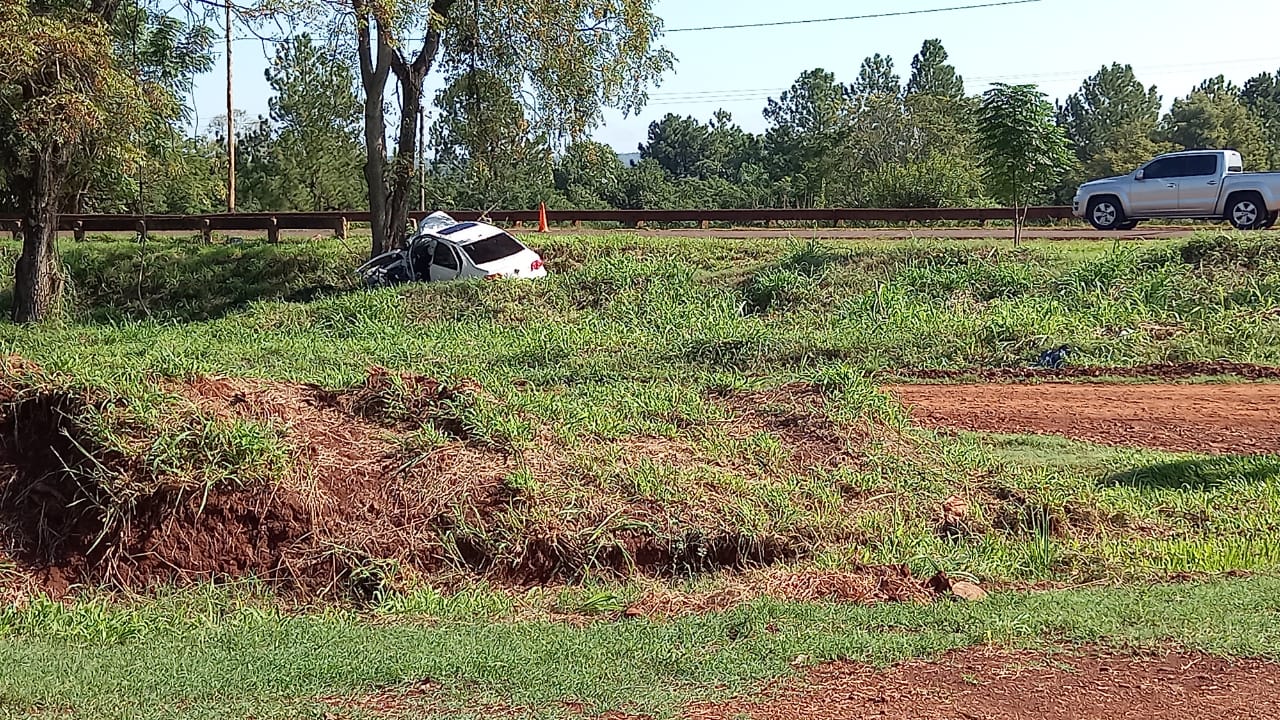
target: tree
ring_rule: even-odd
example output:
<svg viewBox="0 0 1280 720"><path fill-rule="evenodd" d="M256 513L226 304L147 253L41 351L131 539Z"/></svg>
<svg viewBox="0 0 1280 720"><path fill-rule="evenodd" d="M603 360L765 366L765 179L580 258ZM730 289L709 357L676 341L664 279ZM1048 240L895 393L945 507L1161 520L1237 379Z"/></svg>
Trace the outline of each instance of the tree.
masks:
<svg viewBox="0 0 1280 720"><path fill-rule="evenodd" d="M706 163L699 173L704 177L718 177L732 181L739 181L744 166L750 163L758 163L761 155L760 137L745 131L734 122L731 113L722 109L716 111L708 124L708 136L709 148Z"/></svg>
<svg viewBox="0 0 1280 720"><path fill-rule="evenodd" d="M1183 149L1234 149L1240 152L1248 162L1265 166L1269 160L1262 124L1243 102L1239 88L1219 76L1205 81L1188 95L1175 101L1162 123L1160 134L1167 141Z"/></svg>
<svg viewBox="0 0 1280 720"><path fill-rule="evenodd" d="M458 198L465 204L483 209L498 205L529 205L541 201L542 191L551 184L551 153L543 138L535 136L513 89L500 78L484 70L466 71L438 93L434 104L440 109L439 120L432 126L431 141L436 169L455 184Z"/></svg>
<svg viewBox="0 0 1280 720"><path fill-rule="evenodd" d="M764 136L764 162L775 180L786 180L810 202L820 206L825 205L828 197L835 194L841 178L840 170L845 161L844 153L850 132L850 105L844 88L836 82L833 74L821 69L814 69L801 74L791 87L777 99L769 99L763 116L771 123Z"/></svg>
<svg viewBox="0 0 1280 720"><path fill-rule="evenodd" d="M278 132L271 145L275 168L273 177L284 206L290 209L321 210L346 209L355 206L361 194L358 176L362 152L360 141L360 102L355 93L355 81L349 65L333 51L318 47L309 35L303 34L279 46L264 75L275 94L269 101L270 118Z"/></svg>
<svg viewBox="0 0 1280 720"><path fill-rule="evenodd" d="M648 142L639 146L641 157L655 160L673 178L685 178L700 177L703 168L710 158L711 148L710 129L691 116L683 117L668 113L661 120L651 123L648 132Z"/></svg>
<svg viewBox="0 0 1280 720"><path fill-rule="evenodd" d="M900 94L902 90L899 76L894 72L894 64L892 58L878 53L865 59L860 69L858 78L849 90L854 96L879 95L889 95L896 96Z"/></svg>
<svg viewBox="0 0 1280 720"><path fill-rule="evenodd" d="M931 39L925 41L919 53L915 55L912 61L912 72L905 89L906 96L929 95L958 101L965 97L964 80L958 75L954 66L947 63L948 55L940 40Z"/></svg>
<svg viewBox="0 0 1280 720"><path fill-rule="evenodd" d="M574 206L590 208L618 206L623 204L621 196L621 182L627 169L612 147L595 141L582 140L568 145L559 159L554 172L555 186Z"/></svg>
<svg viewBox="0 0 1280 720"><path fill-rule="evenodd" d="M371 252L375 256L405 237L409 207L415 188L418 120L426 79L435 69L454 79L464 71L484 70L521 92L522 102L533 111L530 119L536 130L554 140L579 138L598 121L605 106L633 112L646 102L645 89L672 65L671 54L657 45L662 23L652 12L653 0L431 0L420 3L400 3L387 0L293 0L303 11L318 6L330 21L333 17L351 17L364 97L365 176L370 210L373 217ZM387 148L387 84L392 77L400 100L393 154ZM265 9L278 8L278 3L261 1Z"/></svg>
<svg viewBox="0 0 1280 720"><path fill-rule="evenodd" d="M1242 88L1241 99L1244 104L1261 123L1265 136L1269 158L1269 167L1273 169L1280 168L1280 70L1275 73L1262 73L1250 79Z"/></svg>
<svg viewBox="0 0 1280 720"><path fill-rule="evenodd" d="M1063 130L1054 122L1054 108L1034 85L1009 85L998 83L984 94L978 120L979 145L983 153L987 187L995 198L1012 206L1014 213L1014 247L1020 244L1022 227L1029 204L1040 197L1054 184L1071 161L1070 149Z"/></svg>
<svg viewBox="0 0 1280 720"><path fill-rule="evenodd" d="M1161 98L1155 86L1145 87L1137 80L1130 65L1113 64L1104 67L1083 82L1079 90L1068 97L1057 112L1057 119L1073 146L1079 165L1073 185L1085 180L1128 173L1163 150L1154 138L1159 121Z"/></svg>
<svg viewBox="0 0 1280 720"><path fill-rule="evenodd" d="M0 65L0 167L5 166L23 216L23 248L16 267L12 316L16 322L33 322L49 317L56 309L62 285L56 243L58 216L70 195L100 167L129 167L140 153L135 139L158 117L163 117L173 102L161 86L127 71L113 50L109 28L118 7L112 2L95 0L86 7L78 2L37 2L27 0L0 5L0 34L7 41Z"/></svg>

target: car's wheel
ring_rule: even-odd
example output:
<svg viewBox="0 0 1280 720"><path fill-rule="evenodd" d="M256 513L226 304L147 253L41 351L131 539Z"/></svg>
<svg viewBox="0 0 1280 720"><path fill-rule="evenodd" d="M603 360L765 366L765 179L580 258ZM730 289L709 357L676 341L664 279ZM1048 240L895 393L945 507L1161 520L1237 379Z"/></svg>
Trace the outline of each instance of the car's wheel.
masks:
<svg viewBox="0 0 1280 720"><path fill-rule="evenodd" d="M1261 225L1262 229L1268 229L1274 226L1278 219L1280 219L1280 212L1272 212L1267 216L1266 220L1262 226Z"/></svg>
<svg viewBox="0 0 1280 720"><path fill-rule="evenodd" d="M1093 227L1099 230L1107 231L1117 229L1126 222L1124 211L1118 200L1110 195L1105 197L1095 198L1089 201L1086 214L1088 220Z"/></svg>
<svg viewBox="0 0 1280 720"><path fill-rule="evenodd" d="M1237 230L1250 230L1259 229L1265 226L1268 216L1260 196L1254 193L1243 193L1233 197L1229 202L1226 213L1226 218Z"/></svg>
<svg viewBox="0 0 1280 720"><path fill-rule="evenodd" d="M1126 231L1134 229L1138 226L1140 221L1136 220L1127 220L1123 223L1116 226L1118 230Z"/></svg>

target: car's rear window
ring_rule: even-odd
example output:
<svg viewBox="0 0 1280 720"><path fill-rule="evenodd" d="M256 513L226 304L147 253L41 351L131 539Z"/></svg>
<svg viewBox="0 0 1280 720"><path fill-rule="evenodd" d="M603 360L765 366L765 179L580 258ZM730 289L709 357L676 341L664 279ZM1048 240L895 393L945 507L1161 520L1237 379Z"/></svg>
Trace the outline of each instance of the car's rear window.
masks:
<svg viewBox="0 0 1280 720"><path fill-rule="evenodd" d="M505 233L500 233L462 246L464 250L476 265L481 265L514 255L524 250L523 246L511 236Z"/></svg>

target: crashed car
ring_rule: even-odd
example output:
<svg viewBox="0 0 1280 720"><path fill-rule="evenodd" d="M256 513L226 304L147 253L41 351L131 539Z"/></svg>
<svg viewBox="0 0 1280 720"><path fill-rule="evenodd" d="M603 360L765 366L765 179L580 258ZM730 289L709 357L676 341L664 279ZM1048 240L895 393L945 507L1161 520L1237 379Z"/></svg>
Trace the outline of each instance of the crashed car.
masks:
<svg viewBox="0 0 1280 720"><path fill-rule="evenodd" d="M357 270L369 285L378 286L417 281L443 281L471 278L497 279L504 278L541 278L547 275L542 258L514 237L496 226L478 222L458 222L444 212L436 212L424 219L403 247L375 257Z"/></svg>

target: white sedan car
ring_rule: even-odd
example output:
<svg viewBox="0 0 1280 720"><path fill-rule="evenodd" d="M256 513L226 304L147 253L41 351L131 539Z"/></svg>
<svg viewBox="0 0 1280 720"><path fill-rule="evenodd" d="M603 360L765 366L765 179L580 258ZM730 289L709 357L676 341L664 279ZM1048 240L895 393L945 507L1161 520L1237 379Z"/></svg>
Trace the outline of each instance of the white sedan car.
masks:
<svg viewBox="0 0 1280 720"><path fill-rule="evenodd" d="M457 222L443 212L437 212L423 220L405 247L381 255L362 266L359 271L370 284L379 285L411 281L442 281L470 278L498 279L503 278L544 278L547 274L542 258L514 237L496 226L478 222Z"/></svg>

